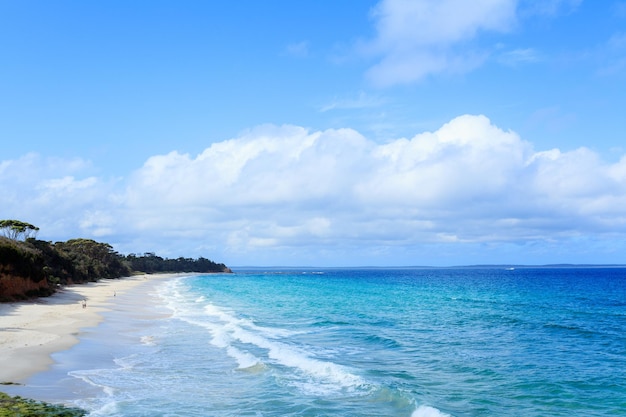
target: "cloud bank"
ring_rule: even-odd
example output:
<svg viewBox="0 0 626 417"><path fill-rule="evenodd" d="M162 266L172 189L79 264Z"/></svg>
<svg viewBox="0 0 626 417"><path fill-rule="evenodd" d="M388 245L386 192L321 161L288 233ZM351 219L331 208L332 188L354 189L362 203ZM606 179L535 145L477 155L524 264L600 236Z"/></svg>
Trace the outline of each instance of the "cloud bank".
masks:
<svg viewBox="0 0 626 417"><path fill-rule="evenodd" d="M337 262L336 257L358 253L357 259L393 260L393 264L411 264L411 258L398 259L401 253L411 254L425 247L461 253L464 249L519 245L518 262L524 263L522 246L583 240L620 241L626 236L626 156L609 164L588 148L571 150L536 150L514 132L502 130L483 115L465 115L455 118L437 130L378 144L349 128L313 131L297 126L259 126L233 139L215 143L196 156L175 152L151 157L126 179L114 181L79 174L90 167L81 160L62 162L33 155L0 163L4 218L19 218L42 227L42 233L66 237L88 236L115 243L120 251L158 250L174 256L215 253L239 264L290 264L289 259L322 264Z"/></svg>

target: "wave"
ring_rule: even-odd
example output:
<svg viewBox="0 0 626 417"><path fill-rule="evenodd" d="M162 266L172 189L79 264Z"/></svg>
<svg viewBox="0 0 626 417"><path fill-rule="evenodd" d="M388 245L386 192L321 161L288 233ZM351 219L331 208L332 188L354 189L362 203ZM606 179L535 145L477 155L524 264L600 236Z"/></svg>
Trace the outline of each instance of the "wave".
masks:
<svg viewBox="0 0 626 417"><path fill-rule="evenodd" d="M237 362L239 370L254 369L265 369L269 366L276 370L286 383L311 393L339 389L353 391L368 387L361 377L351 372L348 368L330 361L316 358L312 351L314 347L295 344L289 337L300 333L280 328L258 326L252 320L240 317L212 303L189 303L179 282L171 285L166 292L161 294L173 311L175 317L208 330L211 337L210 342L213 346L224 350L226 354ZM200 300L197 296L188 299ZM292 370L286 373L286 368Z"/></svg>
<svg viewBox="0 0 626 417"><path fill-rule="evenodd" d="M100 416L110 416L119 414L119 399L115 398L119 394L119 390L102 382L102 380L107 380L107 375L117 370L108 369L95 369L91 370L81 370L68 372L68 376L81 380L89 386L104 394L104 396L99 395L92 398L88 395L72 403L77 407L90 410L89 416L97 417Z"/></svg>
<svg viewBox="0 0 626 417"><path fill-rule="evenodd" d="M451 417L451 415L442 412L436 408L424 405L420 405L412 414L411 417Z"/></svg>
<svg viewBox="0 0 626 417"><path fill-rule="evenodd" d="M543 325L544 328L555 331L576 333L581 335L586 336L600 335L601 333L593 330L584 328L573 324L565 324L550 322Z"/></svg>
<svg viewBox="0 0 626 417"><path fill-rule="evenodd" d="M249 352L242 351L240 347L235 347L234 344L242 344L252 347L263 349L266 353L266 361L273 364L294 369L299 374L299 378L288 377L294 384L309 391L328 390L328 386L354 389L365 385L361 378L351 373L344 367L335 363L314 358L303 346L298 346L279 340L287 337L292 333L283 329L269 328L254 325L250 320L237 318L221 310L214 305L207 305L204 310L215 318L219 319L222 323L207 325L205 321L202 325L210 328L213 333L213 344L218 347L225 348L227 353L238 361L241 368L247 368L255 365L254 361L263 362ZM301 382L303 374L307 376L312 380L305 379Z"/></svg>
<svg viewBox="0 0 626 417"><path fill-rule="evenodd" d="M363 338L368 344L379 345L389 349L393 349L401 347L401 344L396 340L379 335L368 335Z"/></svg>
<svg viewBox="0 0 626 417"><path fill-rule="evenodd" d="M96 369L92 370L84 371L82 370L78 371L74 371L68 372L68 375L83 381L88 385L92 387L96 388L100 390L108 396L113 396L116 390L113 387L96 382L96 377L100 374L106 372L110 370L104 369Z"/></svg>
<svg viewBox="0 0 626 417"><path fill-rule="evenodd" d="M317 328L328 328L339 327L350 326L352 323L346 321L336 320L319 320L310 324L310 327Z"/></svg>
<svg viewBox="0 0 626 417"><path fill-rule="evenodd" d="M154 336L149 336L145 335L147 336L142 336L140 339L141 344L148 346L156 346L156 342Z"/></svg>

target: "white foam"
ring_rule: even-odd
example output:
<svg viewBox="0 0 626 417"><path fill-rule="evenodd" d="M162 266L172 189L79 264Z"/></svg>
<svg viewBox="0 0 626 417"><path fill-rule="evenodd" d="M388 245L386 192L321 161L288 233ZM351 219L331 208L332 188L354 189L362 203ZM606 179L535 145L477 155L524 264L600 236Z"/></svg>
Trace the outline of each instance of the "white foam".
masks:
<svg viewBox="0 0 626 417"><path fill-rule="evenodd" d="M117 402L112 401L105 404L98 409L90 412L89 415L94 417L99 416L110 416L115 414L119 412L119 408Z"/></svg>
<svg viewBox="0 0 626 417"><path fill-rule="evenodd" d="M412 413L411 417L451 417L451 415L442 412L436 408L425 405L421 405Z"/></svg>
<svg viewBox="0 0 626 417"><path fill-rule="evenodd" d="M229 356L230 356L236 360L239 366L238 368L241 369L251 368L258 365L262 365L261 361L255 356L249 353L240 350L232 346L228 346L226 349Z"/></svg>
<svg viewBox="0 0 626 417"><path fill-rule="evenodd" d="M241 342L251 344L264 349L268 350L268 357L280 365L296 369L314 379L314 384L331 384L334 389L339 388L355 389L366 386L363 380L359 377L351 373L344 367L335 363L312 358L309 353L300 348L284 343L268 339L259 334L248 331L240 327L234 327L231 334L233 338Z"/></svg>
<svg viewBox="0 0 626 417"><path fill-rule="evenodd" d="M156 344L154 336L142 336L140 340L143 345L151 346L155 346Z"/></svg>
<svg viewBox="0 0 626 417"><path fill-rule="evenodd" d="M98 374L98 372L107 371L105 370L99 370L95 370L85 371L72 371L68 373L68 375L81 380L87 384L103 391L107 396L112 397L116 392L115 388L105 385L96 383L91 377Z"/></svg>
<svg viewBox="0 0 626 417"><path fill-rule="evenodd" d="M245 345L266 350L268 358L268 365L272 363L293 369L292 375L288 377L293 385L298 386L308 392L347 389L353 392L358 389L369 388L362 378L350 372L348 368L332 362L315 358L313 352L308 352L305 346L295 346L283 341L290 336L299 333L280 328L259 326L249 319L240 317L211 303L202 306L202 312L198 308L198 303L190 303L190 298L185 299L181 280L170 281L169 286L164 288L162 294L171 309L175 312L174 316L187 322L207 329L212 336L210 343L214 346L225 350L226 354L236 360L239 369L249 368L258 365L263 365L264 361L250 351L246 351Z"/></svg>
<svg viewBox="0 0 626 417"><path fill-rule="evenodd" d="M125 357L115 358L113 359L114 363L119 366L119 370L127 371L132 369L135 367L140 356L136 354L133 354Z"/></svg>

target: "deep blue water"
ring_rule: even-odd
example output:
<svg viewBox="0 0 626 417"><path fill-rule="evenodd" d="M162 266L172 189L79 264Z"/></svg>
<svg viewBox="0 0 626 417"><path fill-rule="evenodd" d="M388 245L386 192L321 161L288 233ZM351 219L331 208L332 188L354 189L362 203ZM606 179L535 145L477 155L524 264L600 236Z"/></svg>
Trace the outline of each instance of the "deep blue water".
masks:
<svg viewBox="0 0 626 417"><path fill-rule="evenodd" d="M626 416L626 268L462 268L458 269L421 269L237 271L234 275L210 275L179 278L155 286L155 311L112 312L97 330L87 334L78 346L57 356L57 361L73 363L57 367L56 373L70 374L61 382L76 394L69 400L92 411L93 416L570 416Z"/></svg>

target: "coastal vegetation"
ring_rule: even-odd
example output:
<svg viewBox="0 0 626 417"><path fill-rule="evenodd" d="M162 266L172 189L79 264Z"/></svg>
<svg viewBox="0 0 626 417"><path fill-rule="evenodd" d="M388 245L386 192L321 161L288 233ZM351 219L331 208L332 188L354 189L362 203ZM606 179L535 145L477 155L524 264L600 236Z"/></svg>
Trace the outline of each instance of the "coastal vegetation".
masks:
<svg viewBox="0 0 626 417"><path fill-rule="evenodd" d="M146 273L184 272L231 272L224 264L214 262L203 257L195 259L181 257L174 259L163 258L153 253L146 253L142 255L130 254L125 257L126 264L134 271L140 271Z"/></svg>
<svg viewBox="0 0 626 417"><path fill-rule="evenodd" d="M0 220L0 232L8 238L16 240L20 238L25 239L31 237L31 235L36 234L39 230L39 228L28 223L17 220Z"/></svg>
<svg viewBox="0 0 626 417"><path fill-rule="evenodd" d="M65 242L54 243L37 239L33 236L40 229L30 224L16 220L0 220L0 302L19 300L52 295L58 287L65 285L92 282L104 278L118 278L139 273L192 272L204 273L219 272L231 272L224 264L214 262L202 257L197 259L185 258L170 259L160 257L153 253L148 253L141 255L132 254L125 256L116 252L111 245L89 239L71 239Z"/></svg>
<svg viewBox="0 0 626 417"><path fill-rule="evenodd" d="M47 417L77 417L86 415L86 411L76 408L71 408L60 405L55 405L23 398L18 396L12 397L4 393L0 392L0 417L32 417L36 416Z"/></svg>

